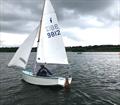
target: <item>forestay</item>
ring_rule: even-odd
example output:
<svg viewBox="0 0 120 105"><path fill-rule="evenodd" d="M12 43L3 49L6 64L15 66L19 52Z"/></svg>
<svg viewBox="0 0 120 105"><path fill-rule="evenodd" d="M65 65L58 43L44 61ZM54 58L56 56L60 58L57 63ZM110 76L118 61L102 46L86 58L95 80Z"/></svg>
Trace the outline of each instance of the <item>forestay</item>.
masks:
<svg viewBox="0 0 120 105"><path fill-rule="evenodd" d="M42 21L41 25L40 40L37 51L37 55L36 59L37 63L46 63L63 64L68 64L68 62L64 46L62 37L60 29L58 23L56 15L52 5L50 1L51 0L46 0L43 13Z"/></svg>

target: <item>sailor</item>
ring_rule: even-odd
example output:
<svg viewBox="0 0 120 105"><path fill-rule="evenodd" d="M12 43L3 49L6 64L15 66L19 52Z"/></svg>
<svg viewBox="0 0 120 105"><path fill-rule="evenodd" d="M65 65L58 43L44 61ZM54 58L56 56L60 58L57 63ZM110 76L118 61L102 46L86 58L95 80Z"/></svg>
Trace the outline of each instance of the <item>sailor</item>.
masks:
<svg viewBox="0 0 120 105"><path fill-rule="evenodd" d="M53 74L43 65L40 65L40 68L37 73L37 76L48 76Z"/></svg>

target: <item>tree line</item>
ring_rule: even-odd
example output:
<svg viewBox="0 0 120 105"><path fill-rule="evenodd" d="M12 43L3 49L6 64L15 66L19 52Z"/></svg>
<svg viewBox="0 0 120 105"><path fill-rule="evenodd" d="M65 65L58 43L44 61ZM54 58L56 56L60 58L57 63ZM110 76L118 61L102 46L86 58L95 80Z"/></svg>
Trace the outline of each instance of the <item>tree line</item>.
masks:
<svg viewBox="0 0 120 105"><path fill-rule="evenodd" d="M120 52L120 45L96 45L92 46L83 46L85 47L81 46L67 47L66 46L66 51L71 52ZM1 47L0 50L0 52L16 52L18 48L19 47ZM36 48L32 48L32 52L36 52Z"/></svg>

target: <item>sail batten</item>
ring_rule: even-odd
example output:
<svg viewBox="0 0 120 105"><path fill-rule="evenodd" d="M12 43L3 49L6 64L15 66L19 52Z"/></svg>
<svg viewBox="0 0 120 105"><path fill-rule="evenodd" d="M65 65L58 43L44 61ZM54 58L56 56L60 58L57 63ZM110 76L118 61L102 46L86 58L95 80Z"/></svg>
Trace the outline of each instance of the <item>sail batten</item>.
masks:
<svg viewBox="0 0 120 105"><path fill-rule="evenodd" d="M46 0L43 13L41 28L40 36L40 40L37 50L37 57L36 59L37 63L48 63L52 64L50 63L57 64L68 64L67 56L65 50L63 41L62 36L59 25L57 19L57 15L56 17L55 11L50 1L51 0Z"/></svg>

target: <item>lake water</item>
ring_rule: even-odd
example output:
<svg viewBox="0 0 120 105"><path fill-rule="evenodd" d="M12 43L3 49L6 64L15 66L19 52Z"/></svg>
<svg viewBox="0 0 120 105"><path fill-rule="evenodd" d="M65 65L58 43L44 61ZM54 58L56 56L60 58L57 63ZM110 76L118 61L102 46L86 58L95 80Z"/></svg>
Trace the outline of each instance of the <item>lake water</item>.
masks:
<svg viewBox="0 0 120 105"><path fill-rule="evenodd" d="M73 52L68 52L68 58L71 65L66 67L67 66L62 65L54 66L50 66L51 71L56 73L55 74L57 75L62 74L60 75L65 75L68 70L72 74L73 80L71 86L71 88L67 90L63 88L55 87L44 87L32 85L22 81L21 73L21 69L13 68L8 68L7 65L13 55L13 53L0 53L0 105L120 105L120 54L117 52L85 52L81 53ZM35 55L35 53L32 53L28 64L28 68L33 67Z"/></svg>

